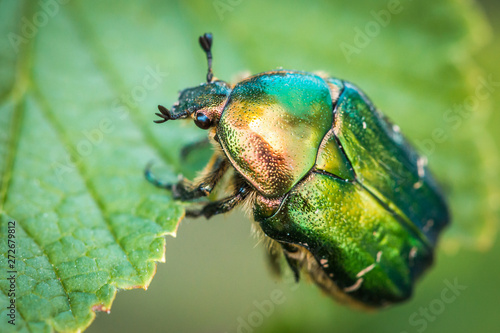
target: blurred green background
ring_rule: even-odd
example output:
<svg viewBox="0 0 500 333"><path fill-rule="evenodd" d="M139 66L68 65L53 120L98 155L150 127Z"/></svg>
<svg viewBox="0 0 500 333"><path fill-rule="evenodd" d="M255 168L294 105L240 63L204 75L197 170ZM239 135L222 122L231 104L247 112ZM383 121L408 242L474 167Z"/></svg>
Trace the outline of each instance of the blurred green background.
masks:
<svg viewBox="0 0 500 333"><path fill-rule="evenodd" d="M148 291L138 290L119 292L110 314L99 313L89 332L258 332L498 332L500 321L496 312L500 308L499 267L500 245L498 241L487 251L464 249L456 251L438 251L435 267L421 280L411 301L377 313L364 313L344 307L323 296L313 285L302 282L297 287L286 281L276 281L267 270L263 248L251 234L249 219L239 212L206 220L186 220L181 223L177 238L167 238L167 263L160 265ZM185 77L169 76L177 90L203 81L205 61L194 40L185 40L186 35L192 38L205 31L214 32L214 69L216 76L227 79L240 70L262 71L281 66L309 70L323 69L358 83L366 91L375 90L377 94L388 94L387 100L401 98L391 94L390 76L381 70L379 83L371 81L362 86L363 76L345 77L349 64L333 62L340 56L332 56L331 66L325 65L333 52L340 53L338 31L352 32L347 15L358 8L355 2L342 2L335 12L326 2L288 2L274 5L262 2L257 5L245 0L223 7L221 16L217 13L215 0L199 7L186 5L167 7L178 14L168 26L179 31L179 40L157 40L160 49L186 69ZM480 5L493 29L492 39L475 55L475 60L483 67L485 75L492 74L494 78L500 78L500 2L492 0L482 0ZM387 52L389 64L401 57L426 56L426 50L412 50L403 45L394 45L388 50L384 34L408 34L408 38L427 38L404 30L395 31L390 25L357 57L367 59L379 52ZM495 106L488 125L497 146L500 142L500 117L496 105L500 105L500 94L496 90L491 103ZM276 288L284 293L286 302L274 306L271 314L263 313L255 303L263 304ZM450 304L439 302L447 285L446 281L466 286ZM448 29L446 19L451 14L445 11L438 14L443 16L443 25L431 27L437 36ZM425 74L439 86L450 84L445 77ZM397 112L385 105L384 111L397 119ZM410 13L425 22L428 18L425 13ZM257 35L251 30L254 25L262 26ZM438 5L428 1L429 13ZM158 102L170 104L173 100L167 98ZM234 47L247 54L234 53ZM368 16L371 8L362 9ZM322 39L334 44L321 44ZM258 21L248 27L244 23Z"/></svg>
<svg viewBox="0 0 500 333"><path fill-rule="evenodd" d="M141 111L142 121L151 126L152 137L163 143L163 155L170 158L166 163L177 173L182 172L190 176L202 166L208 152L200 152L184 165L176 157L182 144L195 141L205 134L192 125L165 124L161 126L152 124L156 104L172 105L181 89L196 85L205 79L206 62L195 38L208 30L214 34L214 74L221 79L231 80L244 70L256 73L280 67L310 71L321 70L358 84L371 98L429 158L431 167L442 182L453 203L454 223L437 251L436 264L417 285L412 301L375 313L358 312L334 302L309 283L292 284L288 275L281 281L274 280L267 268L263 246L251 235L250 221L241 210L211 219L183 220L175 238L167 237L166 263L158 265L156 274L148 290L119 291L110 314L100 313L86 332L396 332L498 332L500 321L495 311L499 309L500 245L494 242L498 216L498 147L500 143L500 115L496 112L500 94L497 89L470 114L466 114L457 128L450 128L442 116L473 93L480 77L500 81L500 4L496 1L441 0L432 2L402 1L280 1L218 0L187 2L160 1L128 2L74 0L61 8L61 12L45 27L35 47L48 51L34 60L55 66L58 59L75 58L74 69L61 82L47 82L48 90L71 99L71 94L85 94L85 91L70 91L75 82L89 80L78 68L83 63L92 63L105 72L95 83L108 87L121 102L139 86L150 68L169 73L159 88L148 90L146 97L129 102ZM360 41L357 30L380 18L380 11L393 8L394 3L400 3L385 23L374 23L371 36ZM432 151L424 144L438 128L444 128L450 137ZM65 29L82 39L75 42L81 48L69 49L56 35ZM112 109L114 104L88 96L89 112ZM284 302L262 309L263 304L269 305L270 296L277 289L284 294ZM450 295L449 284L459 284L453 300L445 303L442 298ZM33 68L40 78L57 67ZM167 166L165 174L172 175Z"/></svg>

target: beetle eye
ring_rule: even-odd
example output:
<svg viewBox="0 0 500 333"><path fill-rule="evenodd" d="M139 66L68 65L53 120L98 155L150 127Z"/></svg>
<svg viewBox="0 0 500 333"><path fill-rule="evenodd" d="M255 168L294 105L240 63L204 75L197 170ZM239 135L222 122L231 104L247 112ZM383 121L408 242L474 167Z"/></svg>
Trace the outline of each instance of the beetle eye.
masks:
<svg viewBox="0 0 500 333"><path fill-rule="evenodd" d="M197 126L202 129L207 129L211 127L212 123L210 119L203 113L202 114L201 112L196 114L196 117L194 121Z"/></svg>

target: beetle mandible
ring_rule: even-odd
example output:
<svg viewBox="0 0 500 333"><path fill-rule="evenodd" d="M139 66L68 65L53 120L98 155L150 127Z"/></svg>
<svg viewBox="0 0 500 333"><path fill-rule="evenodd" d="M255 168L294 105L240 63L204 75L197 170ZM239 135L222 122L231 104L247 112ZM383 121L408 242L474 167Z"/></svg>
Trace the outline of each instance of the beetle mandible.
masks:
<svg viewBox="0 0 500 333"><path fill-rule="evenodd" d="M171 190L175 199L189 201L209 195L227 171L233 169L231 182L234 189L229 197L205 204L201 209L187 211L186 215L191 217L210 216L227 212L245 201L251 205L254 219L264 234L271 239L270 251L276 266L276 250L283 254L297 281L301 272L308 274L323 291L339 301L366 308L374 308L406 300L411 296L415 280L431 265L438 236L450 219L446 201L439 187L427 167L426 159L420 156L394 125L376 109L364 93L350 82L313 73L281 69L257 74L232 85L212 77L212 35L207 33L198 39L207 57L208 71L205 83L181 91L178 102L170 109L158 105L160 122L191 117L198 127L208 131L209 138L217 148L196 184L182 180L176 184L164 183L153 176L148 166L145 172L146 178L156 186Z"/></svg>

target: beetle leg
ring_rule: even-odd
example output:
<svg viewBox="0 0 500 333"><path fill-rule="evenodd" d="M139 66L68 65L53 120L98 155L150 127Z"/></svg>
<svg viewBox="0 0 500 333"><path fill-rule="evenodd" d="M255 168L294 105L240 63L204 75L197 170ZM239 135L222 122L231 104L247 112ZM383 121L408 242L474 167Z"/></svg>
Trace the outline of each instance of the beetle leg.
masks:
<svg viewBox="0 0 500 333"><path fill-rule="evenodd" d="M198 210L186 210L186 216L191 217L197 217L204 216L208 219L214 215L221 214L228 212L241 203L247 198L249 194L253 191L247 183L239 177L237 177L236 184L236 189L234 193L230 196L220 200L209 203L204 206Z"/></svg>
<svg viewBox="0 0 500 333"><path fill-rule="evenodd" d="M280 243L282 247L284 256L285 256L286 260L294 275L295 281L299 282L300 278L300 274L301 264L300 260L297 258L297 254L300 254L298 248L290 244L280 242Z"/></svg>
<svg viewBox="0 0 500 333"><path fill-rule="evenodd" d="M160 188L171 190L174 199L178 200L187 201L206 196L211 193L216 184L222 177L229 167L229 162L221 153L215 152L204 171L200 180L193 185L183 180L182 180L175 184L162 182L154 177L150 170L151 165L147 166L144 173L147 180L154 185Z"/></svg>
<svg viewBox="0 0 500 333"><path fill-rule="evenodd" d="M275 276L280 277L282 274L281 263L282 249L280 245L277 241L271 240L271 244L270 244L268 249L267 250L267 255L268 263L272 272ZM263 233L262 237L265 237Z"/></svg>
<svg viewBox="0 0 500 333"><path fill-rule="evenodd" d="M188 144L181 149L180 156L181 160L184 161L186 160L190 153L196 149L208 147L210 143L208 137L201 140L193 142L189 144Z"/></svg>

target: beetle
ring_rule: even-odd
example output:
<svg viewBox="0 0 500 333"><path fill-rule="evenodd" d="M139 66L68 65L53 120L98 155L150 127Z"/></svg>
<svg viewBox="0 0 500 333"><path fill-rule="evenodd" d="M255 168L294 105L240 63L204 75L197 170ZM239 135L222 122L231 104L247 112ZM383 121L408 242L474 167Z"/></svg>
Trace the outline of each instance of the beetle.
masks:
<svg viewBox="0 0 500 333"><path fill-rule="evenodd" d="M169 110L159 104L158 123L191 117L198 127L206 131L216 149L206 168L196 182L181 181L175 184L165 183L153 176L148 165L145 171L146 178L157 186L172 191L174 199L188 201L208 196L230 169L232 192L228 197L204 204L203 208L187 210L186 215L191 217L210 216L228 212L245 201L252 208L253 218L262 232L271 239L270 252L276 266L281 252L298 282L301 271L309 276L323 291L339 301L363 308L376 308L407 300L411 295L415 281L431 265L438 236L450 219L445 197L428 169L426 159L418 154L401 132L378 110L361 90L350 82L320 74L280 69L251 76L233 85L214 78L212 70L212 35L207 33L198 39L206 55L208 64L206 83L181 91L178 102Z"/></svg>

